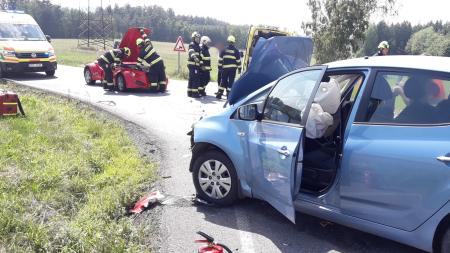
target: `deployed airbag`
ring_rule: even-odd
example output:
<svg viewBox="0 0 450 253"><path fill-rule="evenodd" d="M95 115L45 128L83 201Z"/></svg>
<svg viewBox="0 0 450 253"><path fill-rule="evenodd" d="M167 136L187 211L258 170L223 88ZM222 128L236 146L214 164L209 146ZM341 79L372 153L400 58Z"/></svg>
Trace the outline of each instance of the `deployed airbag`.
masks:
<svg viewBox="0 0 450 253"><path fill-rule="evenodd" d="M314 139L323 137L329 127L333 125L333 118L332 114L336 113L340 105L340 91L338 82L335 79L331 78L329 82L322 82L315 96L314 101L311 106L306 125L306 136L309 138Z"/></svg>

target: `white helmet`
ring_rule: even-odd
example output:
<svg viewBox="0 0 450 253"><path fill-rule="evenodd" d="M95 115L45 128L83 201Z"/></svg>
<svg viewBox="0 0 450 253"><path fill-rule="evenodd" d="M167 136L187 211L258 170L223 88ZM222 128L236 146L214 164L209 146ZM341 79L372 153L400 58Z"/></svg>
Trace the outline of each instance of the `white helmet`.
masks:
<svg viewBox="0 0 450 253"><path fill-rule="evenodd" d="M209 46L210 42L211 44L211 39L207 36L202 36L200 42L201 40L201 44L208 46Z"/></svg>

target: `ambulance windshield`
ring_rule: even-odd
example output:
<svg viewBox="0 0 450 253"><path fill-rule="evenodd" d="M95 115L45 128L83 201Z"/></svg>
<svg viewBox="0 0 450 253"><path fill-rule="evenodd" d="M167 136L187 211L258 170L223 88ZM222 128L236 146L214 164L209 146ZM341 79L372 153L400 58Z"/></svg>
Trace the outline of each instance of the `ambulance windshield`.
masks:
<svg viewBox="0 0 450 253"><path fill-rule="evenodd" d="M33 41L42 41L46 40L45 36L37 24L16 24L4 23L0 23L0 40L11 40L28 41L26 40Z"/></svg>

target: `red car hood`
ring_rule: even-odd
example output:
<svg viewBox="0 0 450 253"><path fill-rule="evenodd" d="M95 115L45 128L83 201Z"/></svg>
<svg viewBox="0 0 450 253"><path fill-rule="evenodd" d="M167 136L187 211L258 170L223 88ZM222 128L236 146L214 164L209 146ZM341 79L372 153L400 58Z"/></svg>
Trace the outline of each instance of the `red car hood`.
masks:
<svg viewBox="0 0 450 253"><path fill-rule="evenodd" d="M151 34L151 29L147 28L129 28L128 30L123 37L119 47L121 48L126 47L130 48L131 52L131 56L124 59L123 62L129 63L133 63L137 62L137 59L139 55L140 50L136 44L136 40L139 38L143 38L142 37L139 30L144 29L144 31L149 37Z"/></svg>

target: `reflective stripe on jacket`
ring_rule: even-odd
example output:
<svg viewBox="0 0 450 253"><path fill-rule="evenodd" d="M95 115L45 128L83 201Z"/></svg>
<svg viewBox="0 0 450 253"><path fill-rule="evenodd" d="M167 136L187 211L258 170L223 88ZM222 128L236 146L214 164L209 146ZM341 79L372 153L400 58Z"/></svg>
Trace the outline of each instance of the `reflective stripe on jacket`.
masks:
<svg viewBox="0 0 450 253"><path fill-rule="evenodd" d="M207 46L203 46L202 44L201 49L200 57L201 59L201 66L204 67L205 70L210 71L211 71L211 59L209 49Z"/></svg>
<svg viewBox="0 0 450 253"><path fill-rule="evenodd" d="M123 56L122 51L119 49L113 49L100 56L101 57L97 60L101 60L100 59L109 64L116 63L120 63Z"/></svg>
<svg viewBox="0 0 450 253"><path fill-rule="evenodd" d="M195 43L196 42L192 42L189 44L188 55L188 59L187 64L193 66L200 66L200 62L197 63L195 60L196 58L200 61L201 56L200 55L201 50L199 44Z"/></svg>
<svg viewBox="0 0 450 253"><path fill-rule="evenodd" d="M240 52L234 47L235 46L230 44L228 47L221 51L220 55L219 56L219 60L218 65L219 69L226 68L241 68L241 63Z"/></svg>
<svg viewBox="0 0 450 253"><path fill-rule="evenodd" d="M147 45L147 46L140 49L140 53L138 58L137 59L137 65L140 66L150 67L158 62L162 60L162 59L153 47L152 45Z"/></svg>

